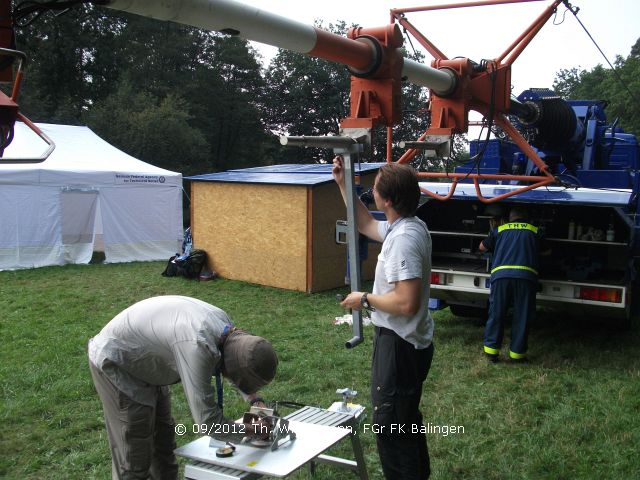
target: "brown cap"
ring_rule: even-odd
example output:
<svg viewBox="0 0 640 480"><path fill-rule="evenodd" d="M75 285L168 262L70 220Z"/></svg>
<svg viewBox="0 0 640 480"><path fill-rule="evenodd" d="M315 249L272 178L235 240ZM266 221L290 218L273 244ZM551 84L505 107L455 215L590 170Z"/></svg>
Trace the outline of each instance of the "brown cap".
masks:
<svg viewBox="0 0 640 480"><path fill-rule="evenodd" d="M272 381L275 376L278 362L276 354L270 342L261 337L252 335L242 331L236 330L229 335L224 344L223 349L224 358L223 363L223 374L243 392L251 395Z"/></svg>

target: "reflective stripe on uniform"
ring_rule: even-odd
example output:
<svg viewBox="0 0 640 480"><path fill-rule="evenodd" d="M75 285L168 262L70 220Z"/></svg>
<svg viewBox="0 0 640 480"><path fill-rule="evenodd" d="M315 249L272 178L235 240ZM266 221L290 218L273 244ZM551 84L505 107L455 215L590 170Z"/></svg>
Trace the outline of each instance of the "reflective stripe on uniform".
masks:
<svg viewBox="0 0 640 480"><path fill-rule="evenodd" d="M498 349L494 349L485 345L484 348L484 352L490 355L497 355L499 354L499 350Z"/></svg>
<svg viewBox="0 0 640 480"><path fill-rule="evenodd" d="M499 270L506 269L514 269L530 271L536 275L538 275L538 271L530 267L517 265L503 265L492 269L490 273L492 274L497 271Z"/></svg>
<svg viewBox="0 0 640 480"><path fill-rule="evenodd" d="M522 359L526 357L526 354L521 354L511 351L509 352L510 358L518 360L518 359ZM485 349L487 348L486 346Z"/></svg>
<svg viewBox="0 0 640 480"><path fill-rule="evenodd" d="M538 233L538 227L532 225L527 223L508 223L498 227L498 234L505 230L529 230L536 234Z"/></svg>

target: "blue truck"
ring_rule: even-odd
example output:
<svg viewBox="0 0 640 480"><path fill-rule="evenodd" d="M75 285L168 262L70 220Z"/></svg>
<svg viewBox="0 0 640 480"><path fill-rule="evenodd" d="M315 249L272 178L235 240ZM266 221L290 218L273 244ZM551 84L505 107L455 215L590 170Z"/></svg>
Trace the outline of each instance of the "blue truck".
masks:
<svg viewBox="0 0 640 480"><path fill-rule="evenodd" d="M595 315L606 318L629 320L640 297L638 281L640 246L638 209L640 200L639 149L636 137L618 127L618 121L607 122L604 101L564 101L549 89L531 89L522 93L514 103L518 111L512 122L537 151L561 185L544 187L518 194L490 206L478 200L474 184L460 181L451 199L445 202L429 199L419 209L418 214L429 226L433 242L432 299L440 307L448 306L456 316L484 316L488 307L489 289L489 259L477 253L479 244L488 234L495 204L507 208L514 203L526 207L533 223L543 228L546 252L540 258L538 305L578 315ZM537 168L517 147L498 131L494 139L470 141L470 160L454 169L458 173L538 175ZM491 198L521 187L514 181L487 180L479 186L483 197ZM440 195L447 195L452 186L448 183L424 182L421 186Z"/></svg>

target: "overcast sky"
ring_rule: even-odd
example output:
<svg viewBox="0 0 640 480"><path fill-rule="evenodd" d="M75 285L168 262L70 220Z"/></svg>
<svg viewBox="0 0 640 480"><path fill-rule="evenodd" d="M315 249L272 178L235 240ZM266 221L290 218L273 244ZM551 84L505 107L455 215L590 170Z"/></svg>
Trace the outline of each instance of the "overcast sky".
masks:
<svg viewBox="0 0 640 480"><path fill-rule="evenodd" d="M527 3L465 8L407 14L407 18L430 40L450 58L461 56L477 61L499 56L518 36L552 2L548 1L532 1ZM528 87L551 87L557 70L575 67L590 69L599 63L606 66L606 62L573 15L561 4L556 19L552 17L514 64L512 70L512 82L516 95ZM243 3L304 23L313 24L315 19L320 19L326 24L342 20L365 27L381 26L389 23L389 8L397 8L463 2L456 0L396 0L392 2L379 0L324 0L317 2L282 0L244 0ZM578 17L613 64L616 55L627 56L632 46L640 35L640 0L572 0L572 4L580 8ZM276 48L255 44L267 60L275 54ZM414 47L420 47L413 38Z"/></svg>

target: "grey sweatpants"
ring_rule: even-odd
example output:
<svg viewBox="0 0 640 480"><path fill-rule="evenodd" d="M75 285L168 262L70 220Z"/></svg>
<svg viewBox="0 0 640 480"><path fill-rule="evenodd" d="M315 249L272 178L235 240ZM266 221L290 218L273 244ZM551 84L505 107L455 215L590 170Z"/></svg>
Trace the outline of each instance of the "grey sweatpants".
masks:
<svg viewBox="0 0 640 480"><path fill-rule="evenodd" d="M99 369L89 361L90 370L97 391L103 406L105 420L112 457L112 480L152 479L157 480L176 480L178 475L178 465L173 451L176 447L175 438L175 424L171 415L171 403L169 387L157 387L155 407L140 404L117 389Z"/></svg>

